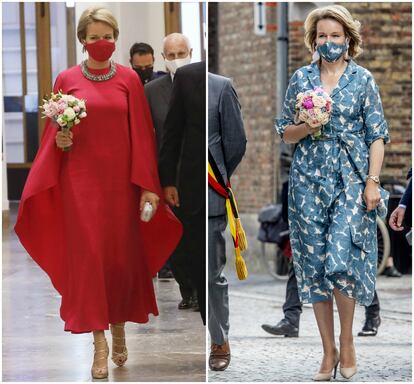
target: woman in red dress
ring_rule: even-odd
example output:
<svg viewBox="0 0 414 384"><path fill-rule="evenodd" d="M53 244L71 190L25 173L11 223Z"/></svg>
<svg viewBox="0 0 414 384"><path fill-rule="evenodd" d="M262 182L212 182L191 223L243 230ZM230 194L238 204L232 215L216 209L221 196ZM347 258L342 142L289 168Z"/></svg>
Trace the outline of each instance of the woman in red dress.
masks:
<svg viewBox="0 0 414 384"><path fill-rule="evenodd" d="M93 8L85 11L80 18L77 31L78 38L88 53L88 60L59 74L53 89L86 100L87 116L67 134L57 131L55 123L48 119L39 150L24 188L15 229L20 241L32 257L49 276L54 286L62 297L60 313L65 323L65 330L74 333L93 332L95 351L92 373L93 378L104 378L108 376L107 360L109 351L104 332L111 326L112 340L112 361L121 367L127 359L124 328L125 321L146 323L149 314L158 315L152 281L152 277L173 251L181 236L181 225L163 201L158 177L155 140L151 117L142 86L135 71L110 61L119 32L116 20L107 9ZM149 222L140 221L140 213L146 201L151 203L156 213ZM61 151L66 147L70 147L70 151Z"/></svg>

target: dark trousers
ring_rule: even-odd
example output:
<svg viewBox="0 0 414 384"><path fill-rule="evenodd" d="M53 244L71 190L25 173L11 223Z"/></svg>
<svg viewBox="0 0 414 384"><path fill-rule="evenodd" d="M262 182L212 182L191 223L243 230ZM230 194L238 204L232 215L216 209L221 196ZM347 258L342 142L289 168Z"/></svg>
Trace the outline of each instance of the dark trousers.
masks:
<svg viewBox="0 0 414 384"><path fill-rule="evenodd" d="M184 230L183 235L177 247L173 253L170 257L168 263L173 273L175 279L179 285L180 292L183 299L187 300L191 298L195 289L192 283L191 274L192 276L191 259L192 255L186 253L186 244L189 240L187 239L188 235L188 231ZM174 207L173 210L174 214L179 218L182 223L186 220L182 216L180 210Z"/></svg>
<svg viewBox="0 0 414 384"><path fill-rule="evenodd" d="M197 291L197 296L200 309L200 314L205 325L206 311L206 221L205 209L203 208L197 214L191 215L181 215L181 220L183 224L185 236L182 246L183 251L188 256L187 260L189 265L191 284Z"/></svg>
<svg viewBox="0 0 414 384"><path fill-rule="evenodd" d="M375 289L374 296L372 303L368 306L365 306L365 312L366 318L372 318L380 315L380 305L379 300L377 295L377 291Z"/></svg>
<svg viewBox="0 0 414 384"><path fill-rule="evenodd" d="M220 345L224 344L228 340L229 326L229 309L228 282L223 272L226 262L226 256L225 239L223 235L227 225L227 217L223 215L208 218L208 277L209 289L208 294L209 316L208 325L212 343Z"/></svg>
<svg viewBox="0 0 414 384"><path fill-rule="evenodd" d="M299 298L298 292L297 281L295 275L294 269L291 262L289 268L289 277L286 288L286 295L285 302L283 306L283 310L285 318L293 325L296 327L299 327L300 316L302 312L302 305Z"/></svg>
<svg viewBox="0 0 414 384"><path fill-rule="evenodd" d="M300 317L302 310L302 305L301 305L298 293L297 281L292 264L290 264L289 274L289 278L287 283L286 292L286 297L285 302L283 306L283 310L285 318L294 326L299 327ZM373 301L369 306L365 306L365 310L366 318L378 316L380 312L380 305L376 290L375 290Z"/></svg>

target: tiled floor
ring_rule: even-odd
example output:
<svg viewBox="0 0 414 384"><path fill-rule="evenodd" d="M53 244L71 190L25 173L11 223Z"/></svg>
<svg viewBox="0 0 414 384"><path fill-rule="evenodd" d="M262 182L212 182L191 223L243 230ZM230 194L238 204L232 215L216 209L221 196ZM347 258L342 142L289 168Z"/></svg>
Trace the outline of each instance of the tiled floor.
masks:
<svg viewBox="0 0 414 384"><path fill-rule="evenodd" d="M10 221L3 226L3 381L91 381L90 371L93 355L92 334L74 335L63 331L63 322L59 316L60 297L53 288L47 276L27 254L19 242L12 229L15 219L16 207L12 206ZM160 316L151 318L147 324L127 323L127 344L129 351L129 358L125 367L118 368L109 360L109 381L205 381L205 328L202 324L199 313L186 310L180 311L176 308L180 298L177 284L172 280L154 280L158 302ZM111 336L107 332L108 342Z"/></svg>

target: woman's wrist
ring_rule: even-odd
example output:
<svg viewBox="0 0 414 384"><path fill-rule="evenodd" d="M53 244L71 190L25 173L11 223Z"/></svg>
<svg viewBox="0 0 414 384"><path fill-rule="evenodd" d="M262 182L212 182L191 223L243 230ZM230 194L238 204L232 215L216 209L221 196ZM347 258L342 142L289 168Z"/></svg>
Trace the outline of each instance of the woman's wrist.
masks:
<svg viewBox="0 0 414 384"><path fill-rule="evenodd" d="M306 136L307 135L309 134L309 129L308 125L304 122L302 124L301 122L302 129Z"/></svg>
<svg viewBox="0 0 414 384"><path fill-rule="evenodd" d="M311 134L310 130L310 126L306 123L304 122L299 126L301 126L301 130L302 134L301 133L302 138L304 138L310 134Z"/></svg>
<svg viewBox="0 0 414 384"><path fill-rule="evenodd" d="M378 188L379 185L374 181L371 179L367 179L366 182L366 187L373 188Z"/></svg>

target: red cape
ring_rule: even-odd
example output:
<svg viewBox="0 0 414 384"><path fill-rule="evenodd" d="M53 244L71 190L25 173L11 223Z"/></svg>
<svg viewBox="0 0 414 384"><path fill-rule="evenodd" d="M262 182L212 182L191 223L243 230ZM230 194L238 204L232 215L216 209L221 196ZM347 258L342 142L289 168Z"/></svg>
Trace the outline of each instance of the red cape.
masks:
<svg viewBox="0 0 414 384"><path fill-rule="evenodd" d="M74 139L73 154L63 152L55 145L56 125L48 118L40 147L25 185L19 208L15 230L22 244L29 254L49 276L54 286L62 296L62 318L68 321L63 304L66 295L71 288L68 279L66 256L72 244L67 244L67 233L64 233L63 226L65 212L62 190L62 175L65 161L71 161L69 156L78 156L75 149L77 129L83 134L88 131L82 132L82 123L74 128ZM125 149L130 155L130 172L129 181L138 194L141 189L149 190L160 196L161 202L155 215L149 223L145 223L140 220L138 211L132 213L137 221L137 246L144 264L141 269L152 276L160 269L178 244L182 234L182 226L162 198L163 194L159 181L157 165L155 137L151 116L141 83L134 71L117 64L117 82L114 86L122 89L127 96L130 148ZM90 83L95 87L92 91L99 86L83 78L78 65L60 74L55 82L54 93L61 89L65 93L71 90L68 84L79 82L80 89L88 87ZM78 238L82 241L82 225L75 221L70 229L72 233L70 238ZM74 332L84 332L92 329L67 325L65 329ZM157 313L156 306L149 303L147 312ZM79 92L74 91L74 96L81 97L83 92ZM110 316L98 324L105 324L110 320ZM92 108L90 113L86 119L93 119ZM85 150L81 156L87 157L89 151ZM146 313L138 318L144 322ZM114 231L118 230L114 222ZM98 241L106 241L98 237ZM122 314L118 320L122 321Z"/></svg>

